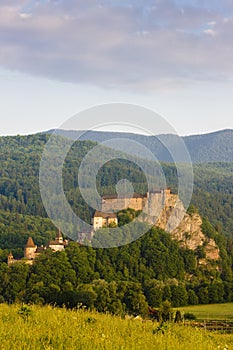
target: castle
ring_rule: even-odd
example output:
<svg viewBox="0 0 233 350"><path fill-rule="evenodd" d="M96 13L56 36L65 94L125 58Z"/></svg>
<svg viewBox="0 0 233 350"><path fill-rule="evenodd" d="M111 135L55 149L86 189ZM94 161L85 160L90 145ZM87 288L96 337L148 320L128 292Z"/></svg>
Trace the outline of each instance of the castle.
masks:
<svg viewBox="0 0 233 350"><path fill-rule="evenodd" d="M173 194L170 189L164 189L164 190L149 192L144 195L134 193L132 197L109 195L103 196L101 211L96 211L92 221L94 231L102 227L111 227L112 223L118 225L116 213L124 209L131 208L135 210L142 210L147 214L148 214L146 219L148 223L158 227L170 233L172 238L178 242L183 247L190 249L194 251L200 247L205 249L206 258L200 259L198 263L204 265L208 265L208 261L216 261L220 259L220 251L215 241L204 234L202 230L202 224L203 222L201 216L197 213L190 215L186 210L182 202L177 194Z"/></svg>
<svg viewBox="0 0 233 350"><path fill-rule="evenodd" d="M101 210L96 210L92 218L92 229L88 231L79 231L77 243L82 244L86 241L91 241L95 231L104 227L114 227L118 226L117 212L130 208L136 211L143 211L147 213L152 223L164 229L166 228L166 221L165 217L170 209L174 207L175 203L177 202L178 196L174 194L172 194L170 188L157 191L149 192L143 195L134 192L132 197L112 195L106 195L102 197ZM54 252L63 250L68 243L67 241L63 241L63 238L60 229L59 229L55 240L48 242L47 246L37 247L30 236L24 250L24 258L20 260L28 264L32 264L36 257L49 247ZM8 257L8 265L9 265L19 260L15 260L11 252ZM166 210L162 209L166 208Z"/></svg>
<svg viewBox="0 0 233 350"><path fill-rule="evenodd" d="M114 213L108 213L97 211L96 211L92 220L92 223L94 231L95 231L103 227L117 226L118 224L118 219L116 214Z"/></svg>
<svg viewBox="0 0 233 350"><path fill-rule="evenodd" d="M147 220L150 220L150 224L154 225L170 233L173 239L179 242L181 246L195 251L199 247L205 247L206 259L199 259L199 264L206 265L210 259L216 261L220 259L220 255L218 247L213 238L208 238L202 231L202 219L198 213L190 215L186 211L178 195L171 193L170 189L149 192L144 195L134 193L132 197L109 195L103 196L102 200L101 211L96 211L92 219L92 226L88 230L79 232L79 237L77 242L84 245L85 241L91 242L94 235L95 231L103 227L116 227L118 224L117 212L130 208L136 211L141 210L148 214ZM21 260L14 259L11 252L8 257L8 265L18 262L23 262L32 265L37 256L49 248L54 252L63 251L68 244L67 240L64 241L60 230L59 229L55 240L51 241L45 246L37 247L30 236L24 250L24 256ZM171 213L173 213L173 217L170 222Z"/></svg>
<svg viewBox="0 0 233 350"><path fill-rule="evenodd" d="M29 236L28 240L24 249L24 256L22 259L18 260L14 259L12 252L8 255L8 265L10 265L16 262L23 262L27 264L32 265L35 258L47 249L49 248L54 252L60 251L64 250L66 245L68 245L68 241L66 239L64 242L61 232L59 228L55 240L49 241L47 245L38 247L34 242L32 238L30 237Z"/></svg>
<svg viewBox="0 0 233 350"><path fill-rule="evenodd" d="M131 197L123 196L122 197L115 195L106 195L102 197L101 211L96 211L92 219L92 223L94 231L95 231L103 227L108 227L113 225L117 226L118 222L116 213L121 210L130 208L136 211L145 210L151 218L155 217L156 219L158 215L164 207L172 207L173 203L175 203L177 199L177 195L172 194L170 189L166 189L164 190L149 192L143 195L135 193Z"/></svg>

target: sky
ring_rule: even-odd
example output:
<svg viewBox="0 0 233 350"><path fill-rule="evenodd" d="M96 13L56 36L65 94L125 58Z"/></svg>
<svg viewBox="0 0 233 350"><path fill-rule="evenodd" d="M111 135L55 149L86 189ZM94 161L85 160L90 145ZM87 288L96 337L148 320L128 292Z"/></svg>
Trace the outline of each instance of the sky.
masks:
<svg viewBox="0 0 233 350"><path fill-rule="evenodd" d="M56 0L31 1L25 0L0 0L0 131L0 135L28 134L59 127L66 120L78 112L96 105L114 102L123 102L142 105L160 114L182 135L202 133L229 128L233 128L233 0L133 0Z"/></svg>

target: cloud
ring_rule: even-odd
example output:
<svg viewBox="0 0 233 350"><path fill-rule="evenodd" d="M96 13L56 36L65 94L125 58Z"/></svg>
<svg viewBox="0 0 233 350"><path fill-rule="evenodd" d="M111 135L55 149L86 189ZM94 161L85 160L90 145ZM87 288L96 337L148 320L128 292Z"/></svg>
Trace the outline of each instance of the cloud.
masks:
<svg viewBox="0 0 233 350"><path fill-rule="evenodd" d="M170 0L136 1L84 0L38 1L37 2L15 1L0 1L0 65L7 68L23 71L31 74L69 82L93 84L105 87L152 90L165 86L175 86L193 81L233 79L233 65L232 60L233 52L232 41L233 31L232 12L225 13L216 8L207 6L206 0L203 7L197 0L196 6L191 6L189 1L178 2ZM229 8L230 3L226 4Z"/></svg>
<svg viewBox="0 0 233 350"><path fill-rule="evenodd" d="M204 30L204 33L213 37L216 36L216 31L215 31L212 29L208 29Z"/></svg>

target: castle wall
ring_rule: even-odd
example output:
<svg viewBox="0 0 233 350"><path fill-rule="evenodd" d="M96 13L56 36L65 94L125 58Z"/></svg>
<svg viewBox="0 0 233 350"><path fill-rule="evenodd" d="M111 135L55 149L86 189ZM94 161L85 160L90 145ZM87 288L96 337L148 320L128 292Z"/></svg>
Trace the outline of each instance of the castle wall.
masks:
<svg viewBox="0 0 233 350"><path fill-rule="evenodd" d="M138 210L142 210L144 207L146 203L147 199L146 197L135 197L131 198L108 198L103 200L102 203L102 208L101 210L106 213L111 212L116 212L129 208L131 208L137 211Z"/></svg>
<svg viewBox="0 0 233 350"><path fill-rule="evenodd" d="M116 224L117 226L118 222L118 221L116 217L115 218L107 217L109 218L99 217L94 217L92 221L93 226L94 230L97 230L103 227L107 227L111 224Z"/></svg>
<svg viewBox="0 0 233 350"><path fill-rule="evenodd" d="M175 195L172 195L170 189L160 191L147 193L148 195L129 198L119 198L115 197L105 198L102 201L102 211L106 213L111 212L116 212L124 209L131 208L137 211L145 209L145 211L148 211L148 214L153 216L158 212L158 208L163 208L164 206L168 206L171 201L171 198Z"/></svg>
<svg viewBox="0 0 233 350"><path fill-rule="evenodd" d="M35 259L35 254L37 247L37 246L33 247L26 247L24 250L24 257L27 259L31 259L29 260L34 259Z"/></svg>

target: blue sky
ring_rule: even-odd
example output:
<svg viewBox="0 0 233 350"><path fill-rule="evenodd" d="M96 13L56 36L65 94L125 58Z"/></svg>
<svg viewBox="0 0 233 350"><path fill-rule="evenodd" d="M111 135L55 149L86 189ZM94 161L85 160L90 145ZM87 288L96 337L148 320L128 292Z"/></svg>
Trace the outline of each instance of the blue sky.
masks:
<svg viewBox="0 0 233 350"><path fill-rule="evenodd" d="M97 104L112 102L123 102L139 104L152 109L164 116L181 135L199 133L233 127L233 2L229 0L214 1L156 0L115 1L111 0L46 0L42 1L12 0L0 0L0 86L1 100L0 107L1 123L0 134L26 134L58 127L68 118L81 110Z"/></svg>

